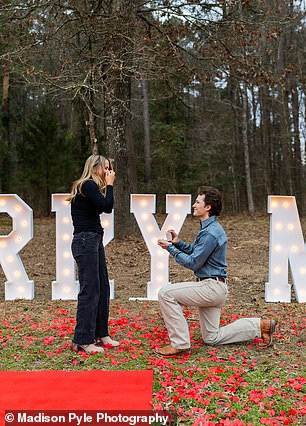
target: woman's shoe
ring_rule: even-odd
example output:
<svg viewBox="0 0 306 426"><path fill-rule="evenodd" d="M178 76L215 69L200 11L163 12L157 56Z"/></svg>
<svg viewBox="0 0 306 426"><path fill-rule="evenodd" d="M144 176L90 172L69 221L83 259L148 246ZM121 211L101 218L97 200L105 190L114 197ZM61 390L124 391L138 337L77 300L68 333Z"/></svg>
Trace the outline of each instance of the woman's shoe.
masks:
<svg viewBox="0 0 306 426"><path fill-rule="evenodd" d="M106 337L97 337L95 341L95 344L100 347L103 346L113 347L117 347L121 344L119 342L114 340L109 336L104 336Z"/></svg>
<svg viewBox="0 0 306 426"><path fill-rule="evenodd" d="M103 351L105 350L101 347L97 346L94 344L82 345L72 342L71 346L71 350L72 350L75 352L83 351L88 354L101 353L105 352Z"/></svg>

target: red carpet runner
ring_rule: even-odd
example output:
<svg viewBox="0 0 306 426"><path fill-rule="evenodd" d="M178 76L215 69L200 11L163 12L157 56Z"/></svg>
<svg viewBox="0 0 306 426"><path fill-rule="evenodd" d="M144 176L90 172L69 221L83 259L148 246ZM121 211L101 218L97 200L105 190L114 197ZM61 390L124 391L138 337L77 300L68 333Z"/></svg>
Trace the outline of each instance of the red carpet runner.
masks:
<svg viewBox="0 0 306 426"><path fill-rule="evenodd" d="M0 426L4 425L4 416L5 410L97 410L151 410L153 370L127 371L104 371L96 370L77 372L48 370L32 372L0 371Z"/></svg>

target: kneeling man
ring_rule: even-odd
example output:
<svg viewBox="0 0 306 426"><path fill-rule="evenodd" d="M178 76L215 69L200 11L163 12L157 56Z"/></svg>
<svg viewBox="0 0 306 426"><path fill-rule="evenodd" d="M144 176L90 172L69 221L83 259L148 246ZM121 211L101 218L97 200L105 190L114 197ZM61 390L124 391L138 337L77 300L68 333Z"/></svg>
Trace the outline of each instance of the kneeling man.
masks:
<svg viewBox="0 0 306 426"><path fill-rule="evenodd" d="M183 313L182 306L198 306L201 331L204 342L210 345L226 344L250 340L258 337L262 338L264 348L272 344L272 337L275 330L275 321L258 318L242 318L230 324L220 328L220 321L221 309L226 300L228 292L227 288L226 257L227 238L224 230L217 219L222 209L221 195L217 189L207 186L203 186L198 189L197 197L193 206L193 215L199 218L201 222L200 229L193 244L187 244L180 240L174 230L170 230L172 237L172 241L159 240L158 244L172 255L177 263L193 271L195 275L195 280L191 282L184 282L167 285L160 290L158 295L161 312L168 332L171 344L155 350L156 353L165 357L173 357L190 350L190 338L188 325Z"/></svg>

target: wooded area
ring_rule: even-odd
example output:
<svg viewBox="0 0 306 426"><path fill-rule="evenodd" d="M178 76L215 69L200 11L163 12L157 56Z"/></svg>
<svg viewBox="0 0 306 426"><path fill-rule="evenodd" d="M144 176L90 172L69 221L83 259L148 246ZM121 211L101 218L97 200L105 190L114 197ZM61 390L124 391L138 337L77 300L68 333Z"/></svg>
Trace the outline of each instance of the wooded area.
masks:
<svg viewBox="0 0 306 426"><path fill-rule="evenodd" d="M32 207L36 214L50 214L51 193L69 191L72 181L78 178L85 158L94 151L114 159L116 174L116 234L121 236L129 232L133 219L129 211L129 193L157 193L159 208L163 207L166 193L194 193L200 184L214 185L223 192L225 213L266 213L268 194L295 195L301 215L305 212L305 118L306 102L305 47L306 43L305 16L305 0L215 0L198 1L170 0L0 0L0 56L2 75L2 106L0 130L0 193L17 193Z"/></svg>

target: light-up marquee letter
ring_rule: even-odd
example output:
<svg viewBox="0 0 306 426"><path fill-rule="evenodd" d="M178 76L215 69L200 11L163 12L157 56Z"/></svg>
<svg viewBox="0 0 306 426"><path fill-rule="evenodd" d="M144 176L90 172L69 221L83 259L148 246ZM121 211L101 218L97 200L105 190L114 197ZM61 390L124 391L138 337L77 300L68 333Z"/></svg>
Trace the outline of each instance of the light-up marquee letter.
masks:
<svg viewBox="0 0 306 426"><path fill-rule="evenodd" d="M33 237L33 214L32 210L18 195L12 194L0 195L0 212L9 214L12 219L13 228L9 235L0 235L0 262L7 280L5 283L5 300L14 300L19 298L28 299L33 299L34 295L34 285L33 281L29 281L28 277L18 253Z"/></svg>
<svg viewBox="0 0 306 426"><path fill-rule="evenodd" d="M291 299L291 287L288 283L288 260L290 267L296 298L299 303L306 301L306 253L303 235L294 196L268 196L268 211L271 215L270 224L269 275L269 281L266 285L265 292L265 300L269 302L285 302L290 303Z"/></svg>
<svg viewBox="0 0 306 426"><path fill-rule="evenodd" d="M69 194L52 194L52 212L56 212L56 281L52 281L52 300L62 299L63 300L73 300L77 299L79 289L79 285L75 278L75 263L71 251L71 243L73 230L70 212L70 206L66 199Z"/></svg>
<svg viewBox="0 0 306 426"><path fill-rule="evenodd" d="M69 194L52 194L52 211L56 213L56 281L52 281L52 300L62 299L63 300L73 300L77 299L79 288L79 283L75 279L76 275L75 264L71 251L71 244L73 232L72 222L70 212L70 204L65 201ZM104 213L100 215L101 223L104 230L103 242L105 247L114 237L114 226L113 211L110 215ZM114 281L110 279L111 294L111 298L114 298Z"/></svg>
<svg viewBox="0 0 306 426"><path fill-rule="evenodd" d="M134 214L151 256L151 279L147 284L147 300L157 300L159 291L161 287L169 283L169 253L157 245L157 239L166 238L166 232L170 229L174 229L178 234L182 226L187 215L191 210L191 195L166 195L166 212L168 214L162 228L160 229L153 215L155 213L156 199L155 194L131 194L131 212Z"/></svg>

